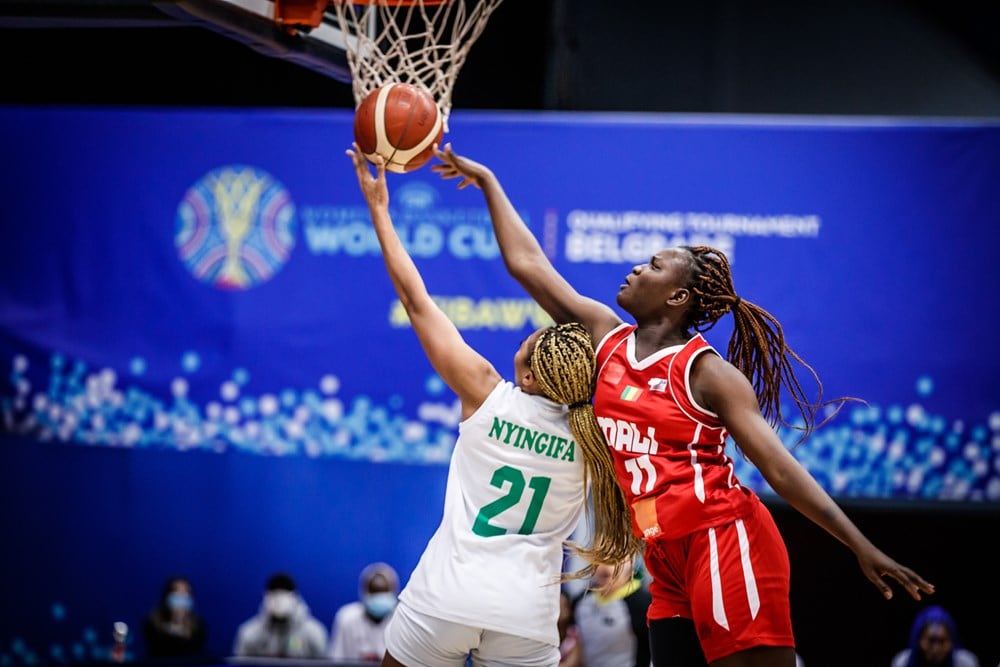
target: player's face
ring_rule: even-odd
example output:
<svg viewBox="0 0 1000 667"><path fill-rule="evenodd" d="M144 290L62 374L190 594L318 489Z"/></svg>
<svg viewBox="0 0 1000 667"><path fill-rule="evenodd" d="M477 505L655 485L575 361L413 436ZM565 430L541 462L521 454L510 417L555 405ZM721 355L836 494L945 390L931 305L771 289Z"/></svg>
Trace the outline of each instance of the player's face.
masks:
<svg viewBox="0 0 1000 667"><path fill-rule="evenodd" d="M545 327L536 330L522 341L514 355L514 363L515 383L523 388L524 381L531 371L529 363L530 357L534 350L537 341Z"/></svg>
<svg viewBox="0 0 1000 667"><path fill-rule="evenodd" d="M686 286L689 270L689 260L688 251L680 248L668 248L653 255L647 263L636 265L620 287L616 302L638 320L663 313L667 299L678 289Z"/></svg>

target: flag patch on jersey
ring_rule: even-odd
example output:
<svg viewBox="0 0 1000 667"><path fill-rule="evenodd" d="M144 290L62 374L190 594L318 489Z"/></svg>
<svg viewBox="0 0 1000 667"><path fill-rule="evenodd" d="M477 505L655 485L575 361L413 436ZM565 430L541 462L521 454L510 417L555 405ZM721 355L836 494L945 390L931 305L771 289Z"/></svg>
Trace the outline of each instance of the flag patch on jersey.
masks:
<svg viewBox="0 0 1000 667"><path fill-rule="evenodd" d="M619 397L623 400L630 401L636 401L642 393L642 390L636 387L630 386L626 386Z"/></svg>
<svg viewBox="0 0 1000 667"><path fill-rule="evenodd" d="M625 372L625 367L618 363L610 362L601 374L601 379L614 385L618 384L624 376Z"/></svg>
<svg viewBox="0 0 1000 667"><path fill-rule="evenodd" d="M653 378L648 381L649 390L655 392L665 392L667 388L667 380L664 378Z"/></svg>

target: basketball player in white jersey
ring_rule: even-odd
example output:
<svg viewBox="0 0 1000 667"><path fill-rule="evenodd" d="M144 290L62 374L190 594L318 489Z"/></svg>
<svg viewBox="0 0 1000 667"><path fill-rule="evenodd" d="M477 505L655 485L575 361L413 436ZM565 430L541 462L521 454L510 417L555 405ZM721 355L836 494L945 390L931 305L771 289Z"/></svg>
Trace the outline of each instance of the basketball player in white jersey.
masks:
<svg viewBox="0 0 1000 667"><path fill-rule="evenodd" d="M432 300L417 269L393 228L383 160L374 158L376 177L356 145L346 153L352 158L393 285L432 366L460 399L462 420L449 469L442 520L399 597L399 603L386 630L386 652L382 667L464 667L468 658L475 667L551 667L559 663L558 615L566 544L586 509L588 486L593 499L593 546L576 549L589 563L617 563L629 559L642 544L632 535L625 499L614 479L613 465L590 406L595 368L590 337L580 325L572 323L538 329L523 341L514 355L514 381L505 380L488 360L468 346L455 326Z"/></svg>
<svg viewBox="0 0 1000 667"><path fill-rule="evenodd" d="M442 163L431 168L445 178L459 178L459 188L474 184L484 192L503 259L509 272L556 322L577 321L588 328L599 365L593 406L615 461L615 468L632 514L634 532L645 541L644 563L651 576L650 641L654 666L794 667L796 659L789 600L790 567L784 543L769 511L753 491L739 483L726 450L728 436L782 498L853 551L864 574L888 600L894 593L884 577L894 578L915 600L935 590L931 584L875 547L783 445L773 426L787 424L779 408L782 389L789 393L803 418L805 438L814 427L816 414L826 403L806 397L793 371L793 362L801 363L818 384L818 376L787 346L778 321L757 305L741 299L734 290L728 260L722 252L705 246L666 248L631 270L618 290L617 304L636 320L625 324L609 306L579 294L556 270L509 200L495 175L486 166L456 155L449 144L435 154ZM701 335L729 312L736 320L726 359L716 352Z"/></svg>

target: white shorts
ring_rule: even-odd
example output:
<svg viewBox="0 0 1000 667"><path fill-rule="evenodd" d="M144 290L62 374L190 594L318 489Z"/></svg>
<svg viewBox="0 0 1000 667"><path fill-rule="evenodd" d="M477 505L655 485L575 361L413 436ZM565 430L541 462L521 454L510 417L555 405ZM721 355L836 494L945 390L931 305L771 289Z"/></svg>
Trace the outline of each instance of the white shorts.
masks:
<svg viewBox="0 0 1000 667"><path fill-rule="evenodd" d="M398 661L408 667L475 667L557 667L560 659L558 647L535 640L449 621L415 611L400 600L385 630L385 641L387 652Z"/></svg>

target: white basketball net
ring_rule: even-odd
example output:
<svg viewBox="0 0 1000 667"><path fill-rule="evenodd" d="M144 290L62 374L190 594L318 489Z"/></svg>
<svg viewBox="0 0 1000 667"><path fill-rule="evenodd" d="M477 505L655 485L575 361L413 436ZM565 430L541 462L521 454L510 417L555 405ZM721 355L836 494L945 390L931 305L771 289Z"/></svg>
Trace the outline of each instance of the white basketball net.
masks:
<svg viewBox="0 0 1000 667"><path fill-rule="evenodd" d="M332 0L331 4L346 40L345 49L352 76L352 88L356 108L369 93L384 84L395 82L419 85L429 90L438 103L447 133L453 87L470 48L481 34L494 10L501 4L502 0L411 0L402 4L397 0Z"/></svg>

